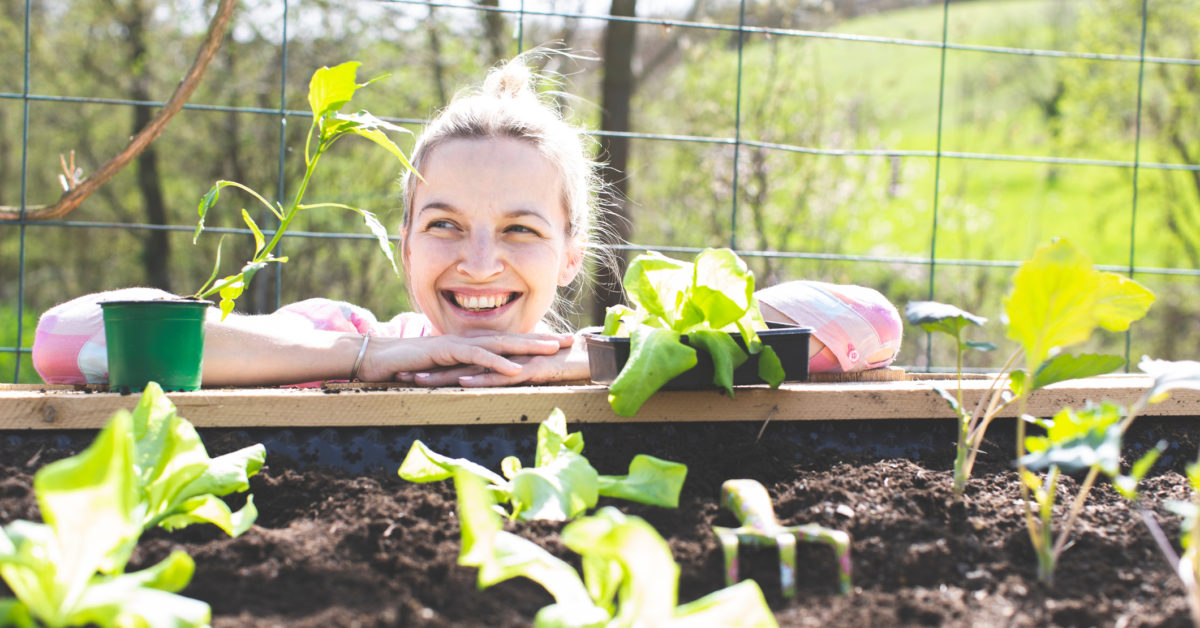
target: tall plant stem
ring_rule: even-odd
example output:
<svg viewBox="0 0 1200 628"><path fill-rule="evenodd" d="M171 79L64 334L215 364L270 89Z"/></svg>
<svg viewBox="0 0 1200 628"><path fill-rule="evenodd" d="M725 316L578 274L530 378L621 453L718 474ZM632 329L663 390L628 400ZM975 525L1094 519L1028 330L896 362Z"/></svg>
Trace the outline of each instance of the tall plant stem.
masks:
<svg viewBox="0 0 1200 628"><path fill-rule="evenodd" d="M1077 494L1074 499L1066 521L1054 545L1053 554L1055 561L1060 556L1066 545L1074 525L1099 472L1098 468L1093 467L1089 471Z"/></svg>

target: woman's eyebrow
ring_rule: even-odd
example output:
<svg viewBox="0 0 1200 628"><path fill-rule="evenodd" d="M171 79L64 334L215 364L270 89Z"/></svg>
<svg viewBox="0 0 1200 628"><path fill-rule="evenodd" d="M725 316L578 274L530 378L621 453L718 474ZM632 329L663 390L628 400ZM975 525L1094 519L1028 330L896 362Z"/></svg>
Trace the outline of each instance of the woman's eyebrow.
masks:
<svg viewBox="0 0 1200 628"><path fill-rule="evenodd" d="M550 221L543 213L533 209L525 208L516 208L505 213L505 217L510 218L534 217L548 226L552 226Z"/></svg>

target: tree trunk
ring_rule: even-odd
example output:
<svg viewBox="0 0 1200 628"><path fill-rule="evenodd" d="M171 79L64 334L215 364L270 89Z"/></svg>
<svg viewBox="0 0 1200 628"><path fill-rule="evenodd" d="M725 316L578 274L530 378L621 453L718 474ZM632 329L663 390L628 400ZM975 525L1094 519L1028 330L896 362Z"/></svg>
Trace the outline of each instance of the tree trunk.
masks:
<svg viewBox="0 0 1200 628"><path fill-rule="evenodd" d="M635 88L633 62L636 37L636 24L625 21L610 21L607 26L604 38L604 75L602 83L602 101L601 132L628 132L631 128L631 101ZM608 167L603 170L603 179L612 195L612 215L602 217L601 231L615 236L617 242L626 243L632 234L632 219L627 202L629 187L627 171L629 156L629 138L603 134L601 138L602 156ZM593 325L603 322L606 308L623 301L621 280L625 265L625 255L618 255L619 268L612 270L605 268L597 269L591 316ZM612 0L610 15L616 17L632 17L636 15L636 0Z"/></svg>
<svg viewBox="0 0 1200 628"><path fill-rule="evenodd" d="M492 10L483 11L483 17L487 39L490 45L493 62L509 57L506 42L506 26L504 16L500 12ZM479 6L493 8L499 8L499 0L477 0Z"/></svg>
<svg viewBox="0 0 1200 628"><path fill-rule="evenodd" d="M127 28L129 48L128 68L143 68L133 79L131 97L139 102L151 100L147 67L146 22L150 14L140 6L132 6L123 25ZM146 214L146 222L152 225L165 225L167 221L165 203L163 198L158 170L156 148L151 144L136 158L136 181ZM143 240L143 262L147 285L171 292L171 285L169 267L169 233L164 230L149 230ZM131 135L135 135L151 121L153 113L149 106L136 106L133 110L133 124Z"/></svg>

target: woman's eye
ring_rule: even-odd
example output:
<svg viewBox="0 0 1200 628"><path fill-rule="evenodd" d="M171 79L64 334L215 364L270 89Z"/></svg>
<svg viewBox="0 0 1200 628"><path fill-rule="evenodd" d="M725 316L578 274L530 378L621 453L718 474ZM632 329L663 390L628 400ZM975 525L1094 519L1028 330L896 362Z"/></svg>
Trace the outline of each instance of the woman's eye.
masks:
<svg viewBox="0 0 1200 628"><path fill-rule="evenodd" d="M453 223L447 220L433 220L426 224L426 230L441 229L449 229L454 227Z"/></svg>
<svg viewBox="0 0 1200 628"><path fill-rule="evenodd" d="M528 234L537 236L540 235L537 231L531 228L524 225L512 225L506 228L506 232L515 233Z"/></svg>

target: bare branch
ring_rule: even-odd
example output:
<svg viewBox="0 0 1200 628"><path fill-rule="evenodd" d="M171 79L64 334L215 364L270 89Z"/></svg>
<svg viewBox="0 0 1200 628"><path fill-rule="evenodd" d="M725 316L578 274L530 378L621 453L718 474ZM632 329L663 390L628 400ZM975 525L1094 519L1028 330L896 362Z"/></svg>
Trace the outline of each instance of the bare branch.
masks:
<svg viewBox="0 0 1200 628"><path fill-rule="evenodd" d="M163 131L170 120L177 114L196 88L220 45L236 4L236 0L222 0L210 23L208 33L189 71L160 111L131 141L129 145L100 168L97 172L69 190L53 205L25 212L24 218L28 220L45 220L59 218L73 211L89 196L107 182L149 146ZM21 219L20 211L0 211L0 220L11 221Z"/></svg>

